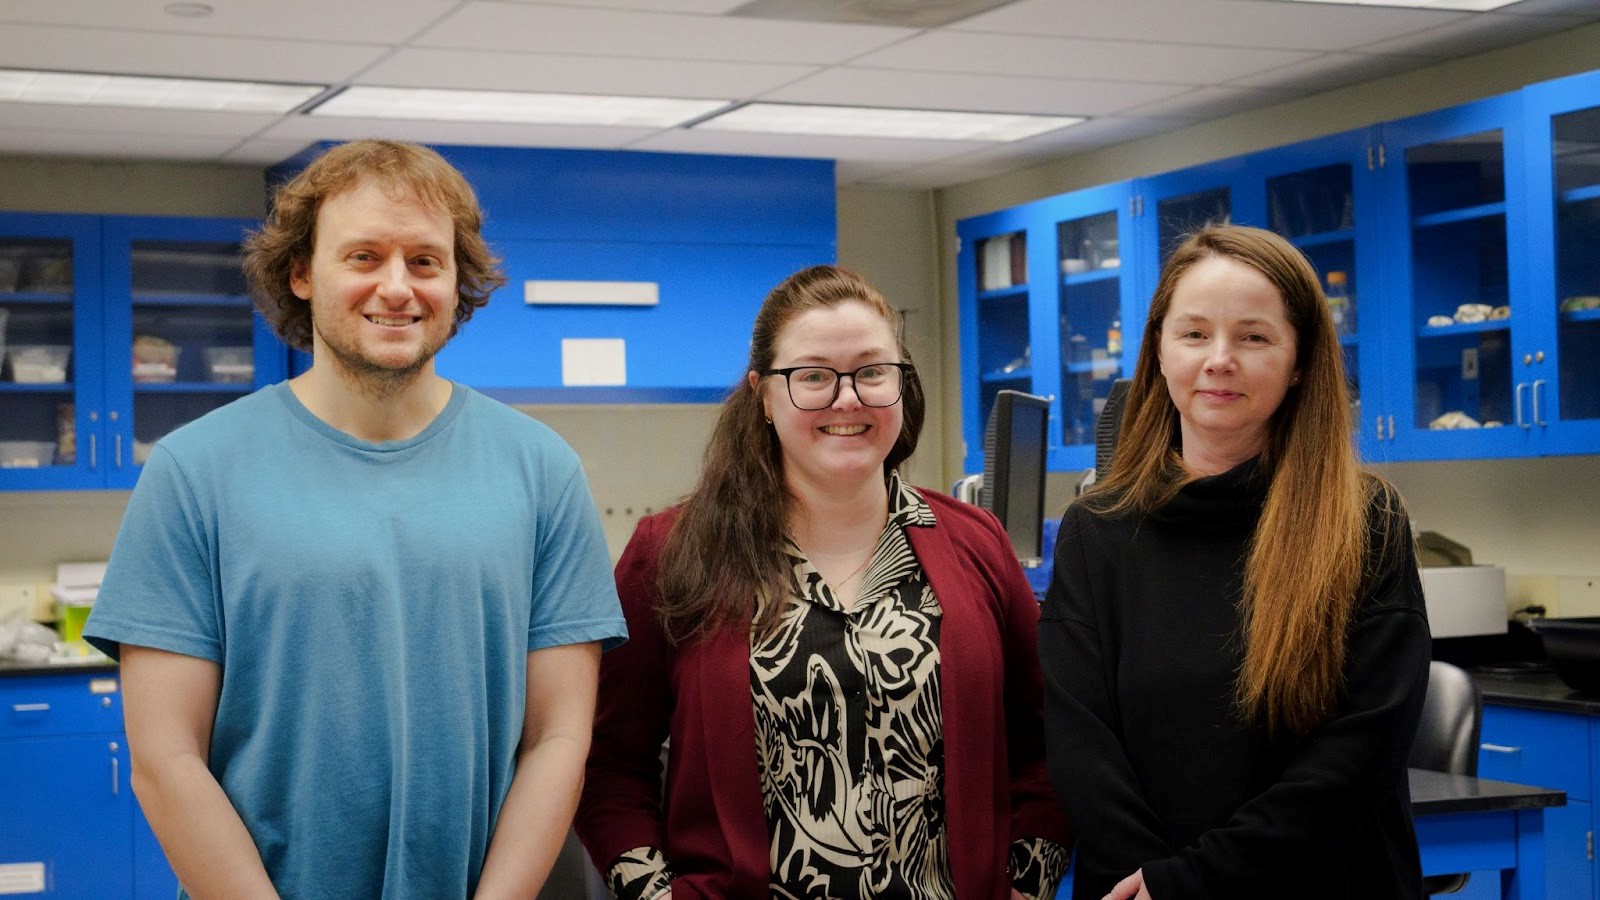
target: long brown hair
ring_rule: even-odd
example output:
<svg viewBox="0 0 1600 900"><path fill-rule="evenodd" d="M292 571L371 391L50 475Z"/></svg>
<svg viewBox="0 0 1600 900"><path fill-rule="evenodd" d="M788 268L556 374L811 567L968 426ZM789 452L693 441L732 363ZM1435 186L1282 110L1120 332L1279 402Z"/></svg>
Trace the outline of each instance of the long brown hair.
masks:
<svg viewBox="0 0 1600 900"><path fill-rule="evenodd" d="M423 204L449 216L453 225L458 300L450 335L486 303L493 290L505 283L498 259L481 236L483 214L473 190L462 174L432 149L408 142L369 139L340 144L322 153L308 167L275 190L271 212L260 229L247 236L244 267L258 309L283 341L308 353L312 348L312 305L294 294L289 282L297 266L309 265L315 244L315 227L321 204L330 197L356 188L368 178L388 189L409 191Z"/></svg>
<svg viewBox="0 0 1600 900"><path fill-rule="evenodd" d="M1301 735L1330 716L1342 690L1348 630L1368 559L1368 529L1367 510L1380 481L1361 472L1354 449L1349 396L1338 339L1314 268L1297 249L1273 232L1241 226L1210 226L1189 237L1166 261L1152 300L1110 472L1090 498L1089 506L1099 512L1152 511L1169 501L1192 477L1182 468L1178 414L1159 366L1160 333L1178 282L1196 263L1215 255L1256 269L1277 288L1296 336L1296 364L1302 380L1290 389L1270 421L1262 467L1271 476L1266 501L1248 551L1240 606L1245 655L1235 684L1235 701L1245 718Z"/></svg>
<svg viewBox="0 0 1600 900"><path fill-rule="evenodd" d="M758 385L743 376L724 403L706 449L702 471L661 551L658 586L661 599L658 615L674 641L694 640L724 625L755 617L759 598L780 598L793 588L783 552L784 526L792 501L783 477L781 448L772 427L765 420ZM804 312L857 300L879 313L895 335L901 361L912 362L900 334L899 313L862 276L840 266L822 265L801 270L774 287L756 315L751 341L748 371L757 372L771 368L778 339L789 322ZM901 400L903 410L901 431L883 463L885 476L914 452L925 415L925 400L915 372L907 372ZM761 603L757 633L767 633L776 624L781 603Z"/></svg>

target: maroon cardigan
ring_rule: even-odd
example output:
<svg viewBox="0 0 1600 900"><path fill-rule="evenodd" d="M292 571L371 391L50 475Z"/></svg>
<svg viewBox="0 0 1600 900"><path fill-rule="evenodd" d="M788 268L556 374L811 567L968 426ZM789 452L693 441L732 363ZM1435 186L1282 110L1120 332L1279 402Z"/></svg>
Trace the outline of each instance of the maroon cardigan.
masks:
<svg viewBox="0 0 1600 900"><path fill-rule="evenodd" d="M768 829L762 803L750 682L748 622L691 644L672 646L655 616L657 557L679 510L671 509L641 520L615 571L629 632L628 642L603 656L595 730L575 827L591 858L603 872L625 851L644 846L660 847L674 870L673 898L767 898L770 872ZM921 492L937 516L937 526L908 526L909 540L942 607L940 646L948 840L955 894L964 900L1004 900L1009 896L1008 855L1012 839L1039 836L1070 847L1072 834L1053 796L1045 771L1041 722L1041 679L1036 647L1037 604L1000 523L986 511L930 491ZM661 791L660 746L670 736L665 803Z"/></svg>

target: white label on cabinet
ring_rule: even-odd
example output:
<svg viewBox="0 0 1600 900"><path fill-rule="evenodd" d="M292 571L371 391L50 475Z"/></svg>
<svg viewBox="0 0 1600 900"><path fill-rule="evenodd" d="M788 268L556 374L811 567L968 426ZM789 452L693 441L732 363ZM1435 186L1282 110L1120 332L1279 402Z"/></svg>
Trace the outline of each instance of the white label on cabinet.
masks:
<svg viewBox="0 0 1600 900"><path fill-rule="evenodd" d="M621 339L583 339L569 338L562 340L562 385L567 386L621 386L626 384L626 360L625 341Z"/></svg>
<svg viewBox="0 0 1600 900"><path fill-rule="evenodd" d="M541 305L600 305L655 306L659 304L659 288L656 282L598 281L563 281L529 280L524 282L524 295L526 304Z"/></svg>
<svg viewBox="0 0 1600 900"><path fill-rule="evenodd" d="M118 690L118 680L114 678L94 678L89 681L89 689L90 693L95 695L116 693Z"/></svg>
<svg viewBox="0 0 1600 900"><path fill-rule="evenodd" d="M45 892L45 864L41 862L5 864L0 865L0 895L11 895L41 893Z"/></svg>

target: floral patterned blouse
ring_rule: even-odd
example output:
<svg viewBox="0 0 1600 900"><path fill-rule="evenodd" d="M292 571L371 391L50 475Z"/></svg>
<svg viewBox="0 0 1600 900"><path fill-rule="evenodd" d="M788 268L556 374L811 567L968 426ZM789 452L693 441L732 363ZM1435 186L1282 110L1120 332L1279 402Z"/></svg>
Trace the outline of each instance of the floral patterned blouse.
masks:
<svg viewBox="0 0 1600 900"><path fill-rule="evenodd" d="M770 839L771 896L775 898L954 900L944 813L939 635L942 612L903 529L934 524L934 513L916 490L890 475L889 517L864 575L856 604L847 612L804 553L790 541L785 547L799 593L789 596L773 635L752 637L751 680L761 786ZM1068 850L1044 839L1014 841L1008 867L1017 891L1030 898L1050 897L1069 862ZM671 872L658 848L639 848L619 857L608 872L610 886L621 900L648 900L669 887Z"/></svg>

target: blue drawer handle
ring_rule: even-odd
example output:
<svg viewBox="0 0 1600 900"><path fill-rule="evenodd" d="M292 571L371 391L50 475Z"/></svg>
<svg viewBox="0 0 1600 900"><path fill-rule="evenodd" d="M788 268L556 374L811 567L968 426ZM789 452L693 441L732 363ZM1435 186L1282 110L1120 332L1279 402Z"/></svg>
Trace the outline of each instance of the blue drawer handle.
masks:
<svg viewBox="0 0 1600 900"><path fill-rule="evenodd" d="M40 713L49 711L51 705L47 703L29 703L25 704L13 704L12 709L14 713Z"/></svg>
<svg viewBox="0 0 1600 900"><path fill-rule="evenodd" d="M1486 743L1482 743L1479 748L1485 752L1504 754L1519 754L1523 748L1517 747Z"/></svg>

